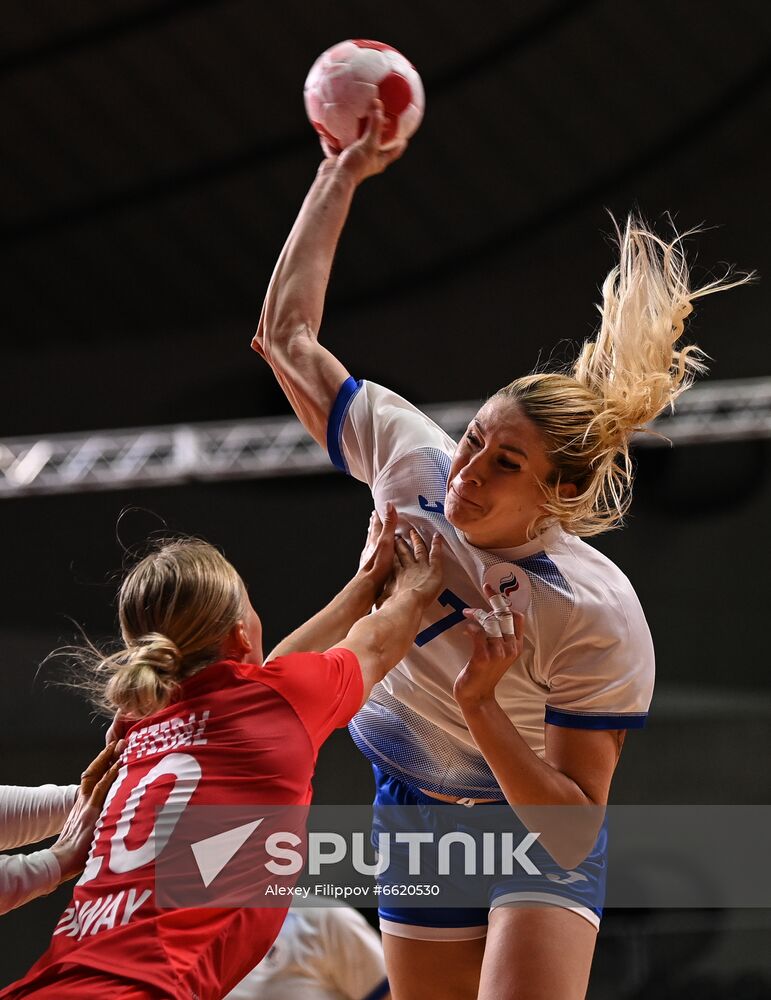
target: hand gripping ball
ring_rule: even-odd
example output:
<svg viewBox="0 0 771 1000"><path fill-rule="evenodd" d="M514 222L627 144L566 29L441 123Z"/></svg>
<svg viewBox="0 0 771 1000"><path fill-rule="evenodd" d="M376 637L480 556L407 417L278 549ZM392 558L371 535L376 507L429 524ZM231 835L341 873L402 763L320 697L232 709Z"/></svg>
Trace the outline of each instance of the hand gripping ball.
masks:
<svg viewBox="0 0 771 1000"><path fill-rule="evenodd" d="M318 133L334 151L339 152L363 135L372 99L379 98L383 103L387 123L384 135L383 149L389 149L413 135L422 120L425 102L422 82L414 67L400 52L385 44L371 40L354 39L339 43L326 50L311 67L304 85L304 101L309 120Z"/></svg>

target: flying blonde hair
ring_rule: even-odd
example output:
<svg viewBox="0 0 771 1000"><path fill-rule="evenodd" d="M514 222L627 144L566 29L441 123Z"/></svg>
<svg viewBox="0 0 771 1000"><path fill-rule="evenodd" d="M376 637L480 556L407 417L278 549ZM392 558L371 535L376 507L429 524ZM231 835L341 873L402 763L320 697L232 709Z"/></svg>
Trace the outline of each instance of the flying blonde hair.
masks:
<svg viewBox="0 0 771 1000"><path fill-rule="evenodd" d="M540 515L530 524L529 534L536 534L547 521L556 518L568 533L589 537L620 526L631 501L633 471L630 453L630 438L675 401L707 367L704 353L694 345L677 347L696 299L749 282L754 275L726 276L692 290L682 240L697 230L692 230L667 241L652 232L642 220L630 215L622 231L617 227L619 262L608 274L602 286L601 323L595 339L585 342L569 373L535 373L516 380L493 395L516 402L542 433L555 471L544 487L545 499ZM576 486L576 497L560 496L559 487L570 482Z"/></svg>
<svg viewBox="0 0 771 1000"><path fill-rule="evenodd" d="M193 538L173 538L157 542L153 550L131 568L123 579L118 595L119 621L123 646L108 655L89 642L88 647L64 650L76 664L70 685L86 691L95 706L111 714L118 711L133 718L142 718L167 706L178 693L180 682L217 659L228 633L244 615L246 594L242 579L225 557L209 543Z"/></svg>

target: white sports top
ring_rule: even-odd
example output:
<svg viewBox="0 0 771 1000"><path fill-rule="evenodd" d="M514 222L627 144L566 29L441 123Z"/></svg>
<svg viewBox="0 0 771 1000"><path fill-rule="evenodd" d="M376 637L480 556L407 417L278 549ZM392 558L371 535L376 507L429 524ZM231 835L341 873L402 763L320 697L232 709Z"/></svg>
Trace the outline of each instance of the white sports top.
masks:
<svg viewBox="0 0 771 1000"><path fill-rule="evenodd" d="M297 907L290 909L278 938L264 959L227 995L226 1000L378 1000L389 991L380 938L359 912L344 904L324 907Z"/></svg>
<svg viewBox="0 0 771 1000"><path fill-rule="evenodd" d="M0 786L0 849L11 849L40 841L60 832L69 813L77 798L78 785L58 786L50 784L38 787ZM27 854L0 855L0 913L4 913L37 897L49 893L58 886L61 876L58 860L49 848Z"/></svg>
<svg viewBox="0 0 771 1000"><path fill-rule="evenodd" d="M427 539L437 530L444 538L444 589L426 614L410 653L373 689L371 697L349 725L353 739L366 756L385 771L427 791L461 797L504 798L494 776L475 745L452 693L454 681L471 654L471 643L461 628L463 607L488 607L481 588L487 580L525 614L525 650L496 688L497 700L533 751L543 757L545 723L575 728L624 729L643 726L653 692L654 656L651 637L641 606L628 579L606 556L555 524L524 546L488 551L473 546L444 518L444 501L455 442L436 424L400 396L376 384L348 379L343 385L330 415L327 444L334 465L368 484L381 517L388 502Z"/></svg>

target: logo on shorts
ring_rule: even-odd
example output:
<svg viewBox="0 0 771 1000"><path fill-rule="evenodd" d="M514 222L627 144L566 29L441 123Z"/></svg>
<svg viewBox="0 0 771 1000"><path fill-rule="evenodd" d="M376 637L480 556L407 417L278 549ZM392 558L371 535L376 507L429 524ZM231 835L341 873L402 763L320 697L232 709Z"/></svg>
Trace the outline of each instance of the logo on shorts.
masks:
<svg viewBox="0 0 771 1000"><path fill-rule="evenodd" d="M547 873L546 878L552 882L564 885L572 884L572 883L584 881L588 882L589 880L585 874L574 870L570 870L564 875L560 875L553 873Z"/></svg>

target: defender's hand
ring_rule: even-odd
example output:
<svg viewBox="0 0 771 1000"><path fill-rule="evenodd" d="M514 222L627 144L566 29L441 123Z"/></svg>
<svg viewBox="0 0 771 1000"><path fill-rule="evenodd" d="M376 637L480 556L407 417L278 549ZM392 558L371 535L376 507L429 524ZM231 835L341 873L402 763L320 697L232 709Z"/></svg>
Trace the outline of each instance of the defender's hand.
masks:
<svg viewBox="0 0 771 1000"><path fill-rule="evenodd" d="M383 522L378 515L377 511L373 511L370 519L367 539L361 555L358 576L372 588L372 604L380 605L393 589L395 549L395 533L398 516L393 504L387 502Z"/></svg>
<svg viewBox="0 0 771 1000"><path fill-rule="evenodd" d="M117 776L120 765L119 758L125 744L123 741L109 743L91 763L82 775L78 797L57 840L51 848L59 863L62 881L72 878L83 870L91 844L95 826L110 788Z"/></svg>
<svg viewBox="0 0 771 1000"><path fill-rule="evenodd" d="M425 607L434 601L440 592L442 580L442 565L443 541L440 535L434 534L429 550L422 538L415 529L411 527L410 532L411 545L403 537L397 536L395 542L394 577L393 593L395 597L406 589L415 592Z"/></svg>

